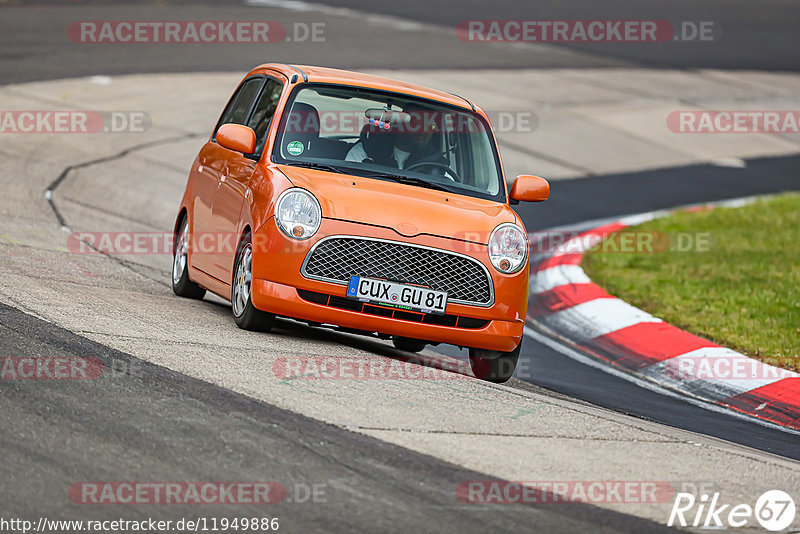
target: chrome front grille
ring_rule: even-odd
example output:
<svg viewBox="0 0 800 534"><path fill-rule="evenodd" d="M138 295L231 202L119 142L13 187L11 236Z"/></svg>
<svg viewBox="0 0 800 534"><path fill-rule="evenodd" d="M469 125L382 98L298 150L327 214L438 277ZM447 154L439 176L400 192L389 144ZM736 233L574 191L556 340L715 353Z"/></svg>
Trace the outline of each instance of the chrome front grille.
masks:
<svg viewBox="0 0 800 534"><path fill-rule="evenodd" d="M308 278L344 284L349 283L350 276L377 278L403 283L422 285L448 293L448 302L453 302L487 307L493 303L493 287L489 273L479 261L464 255L418 245L368 238L344 236L334 236L322 239L311 250L304 261L301 273Z"/></svg>

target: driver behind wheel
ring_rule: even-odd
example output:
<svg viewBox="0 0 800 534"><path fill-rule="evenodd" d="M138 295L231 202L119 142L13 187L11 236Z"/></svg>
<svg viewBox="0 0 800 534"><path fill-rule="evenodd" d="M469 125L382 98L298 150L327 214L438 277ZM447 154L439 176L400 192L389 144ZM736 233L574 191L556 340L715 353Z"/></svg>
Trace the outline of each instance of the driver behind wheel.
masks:
<svg viewBox="0 0 800 534"><path fill-rule="evenodd" d="M415 166L418 171L430 174L443 174L441 166L447 166L447 160L443 157L441 149L441 127L437 125L438 120L430 120L431 113L439 114L414 104L409 104L402 110L410 116L409 124L396 126L396 131L386 131L378 127L370 125L365 126L360 139L348 152L345 159L349 161L377 163L383 165L400 169L406 169ZM422 163L431 163L431 165L419 165Z"/></svg>

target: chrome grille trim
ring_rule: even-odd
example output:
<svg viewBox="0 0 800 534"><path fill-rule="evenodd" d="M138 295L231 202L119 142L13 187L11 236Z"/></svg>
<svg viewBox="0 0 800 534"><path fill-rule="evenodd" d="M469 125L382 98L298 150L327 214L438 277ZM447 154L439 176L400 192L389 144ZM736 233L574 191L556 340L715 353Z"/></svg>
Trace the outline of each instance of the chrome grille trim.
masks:
<svg viewBox="0 0 800 534"><path fill-rule="evenodd" d="M424 284L424 281L404 280L399 280L391 276L381 276L382 273L368 274L350 273L346 280L341 278L326 276L321 274L309 273L309 264L320 246L332 240L341 240L364 241L387 244L398 247L406 247L426 250L436 254L443 255L465 261L465 265L472 265L472 270L476 268L482 275L480 279L484 282L477 281L477 285L485 283L483 290L488 294L484 300L473 300L466 298L451 298L454 287L440 285L436 286L430 285L434 289L440 289L448 292L448 302L452 303L483 307L491 307L494 303L494 285L490 273L484 264L476 259L464 254L417 244L382 239L348 235L333 235L320 239L308 252L301 267L301 274L308 279L323 281L343 285L348 285L350 275L384 278L399 282ZM470 281L460 281L462 285ZM460 280L454 280L457 284ZM457 290L455 294L459 294Z"/></svg>

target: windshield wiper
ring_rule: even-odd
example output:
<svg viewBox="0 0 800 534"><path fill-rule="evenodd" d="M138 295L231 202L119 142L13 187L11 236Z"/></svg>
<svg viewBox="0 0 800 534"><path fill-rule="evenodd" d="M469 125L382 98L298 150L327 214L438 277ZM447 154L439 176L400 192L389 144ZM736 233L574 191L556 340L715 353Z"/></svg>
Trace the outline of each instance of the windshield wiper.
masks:
<svg viewBox="0 0 800 534"><path fill-rule="evenodd" d="M304 162L301 161L297 162L288 162L284 165L296 166L328 171L334 173L347 174L347 172L335 166L321 163L311 162Z"/></svg>
<svg viewBox="0 0 800 534"><path fill-rule="evenodd" d="M376 173L369 176L382 178L394 181L399 183L418 186L446 192L453 192L452 190L437 183L427 181L419 178L396 174L388 173Z"/></svg>

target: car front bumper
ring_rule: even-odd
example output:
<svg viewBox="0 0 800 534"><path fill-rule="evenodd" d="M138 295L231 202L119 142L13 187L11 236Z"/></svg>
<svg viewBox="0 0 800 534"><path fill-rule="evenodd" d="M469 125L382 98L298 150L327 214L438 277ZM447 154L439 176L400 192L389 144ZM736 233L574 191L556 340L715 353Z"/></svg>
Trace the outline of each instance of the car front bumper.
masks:
<svg viewBox="0 0 800 534"><path fill-rule="evenodd" d="M391 229L335 220L325 219L316 235L307 241L292 241L279 232L273 217L253 234L253 279L250 296L256 308L282 316L357 330L418 339L432 342L507 352L513 350L522 339L528 292L528 268L512 275L501 275L489 264L486 246L455 244L463 250L454 249L454 240L426 235L407 238ZM307 278L301 274L301 268L308 252L321 239L333 235L369 237L441 249L471 256L487 266L494 289L494 302L486 307L448 302L446 316L428 316L345 300L347 285Z"/></svg>

